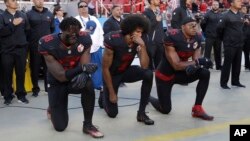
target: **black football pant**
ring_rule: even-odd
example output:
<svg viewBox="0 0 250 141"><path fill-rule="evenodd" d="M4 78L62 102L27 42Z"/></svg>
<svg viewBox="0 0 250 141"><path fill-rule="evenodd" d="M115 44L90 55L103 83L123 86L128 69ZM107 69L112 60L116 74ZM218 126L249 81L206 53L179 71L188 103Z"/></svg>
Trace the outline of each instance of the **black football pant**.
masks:
<svg viewBox="0 0 250 141"><path fill-rule="evenodd" d="M38 48L38 43L30 43L29 47L30 53L30 62L31 78L33 87L32 89L33 93L39 93L40 89L38 84L39 76L39 71L42 66L43 68L44 83L45 91L47 91L47 77L46 79L47 73L47 67L44 59L42 55L40 53L39 55Z"/></svg>
<svg viewBox="0 0 250 141"><path fill-rule="evenodd" d="M250 69L250 57L249 59L250 51L250 39L246 39L245 43L244 41L243 53L244 51L245 63L245 68L246 68Z"/></svg>
<svg viewBox="0 0 250 141"><path fill-rule="evenodd" d="M48 91L49 106L51 114L51 120L54 127L56 131L63 131L67 127L69 118L68 113L68 95L71 94L81 94L81 104L83 109L84 115L84 124L92 124L92 119L94 110L95 100L95 94L93 86L91 79L89 79L86 85L83 89L78 89L72 88L72 83L66 82L65 83L49 84Z"/></svg>
<svg viewBox="0 0 250 141"><path fill-rule="evenodd" d="M211 52L213 46L214 54L215 61L216 67L216 69L220 69L221 67L221 41L219 39L213 38L206 38L205 49L205 53L204 55L205 57L210 59L211 57Z"/></svg>
<svg viewBox="0 0 250 141"><path fill-rule="evenodd" d="M161 60L164 52L164 48L163 44L157 43L153 44L155 45L148 45L147 47L147 51L150 61L149 68L153 70L156 68L157 68L157 67Z"/></svg>
<svg viewBox="0 0 250 141"><path fill-rule="evenodd" d="M228 79L229 81L230 71L232 70L231 84L236 84L240 83L239 79L241 68L242 50L242 48L240 47L224 47L224 61L221 72L220 85L223 86L227 85Z"/></svg>
<svg viewBox="0 0 250 141"><path fill-rule="evenodd" d="M1 61L1 53L0 56L0 91L2 96L4 94L3 90L4 86L3 88L4 83L3 76L3 69Z"/></svg>
<svg viewBox="0 0 250 141"><path fill-rule="evenodd" d="M25 72L27 53L27 45L23 45L21 46L16 46L16 48L12 51L7 53L3 53L1 56L2 69L3 73L3 88L4 94L3 94L5 99L12 99L13 87L12 88L13 81L12 83L13 77L13 71L15 68L16 80L16 92L15 92L18 98L20 98L26 95L26 91L24 86L25 84Z"/></svg>
<svg viewBox="0 0 250 141"><path fill-rule="evenodd" d="M138 66L130 66L125 72L119 75L113 76L112 77L113 86L116 94L118 93L118 89L120 85L120 83L124 82L126 83L130 83L142 80L141 91L141 96L140 100L139 111L137 112L141 113L145 112L146 105L147 105L151 90L152 86L153 77L153 73L151 70L147 69L143 69ZM118 104L116 103L111 103L109 99L109 92L107 88L106 84L104 81L104 86L103 101L103 105L106 112L108 116L113 118L117 116L118 112Z"/></svg>
<svg viewBox="0 0 250 141"><path fill-rule="evenodd" d="M158 105L159 105L157 110L161 112L162 113L167 114L171 111L172 107L171 100L171 94L172 88L174 84L182 84L194 82L194 81L199 80L196 89L196 96L195 105L201 105L206 94L209 84L210 77L210 73L209 70L203 68L198 70L197 71L195 74L191 75L187 75L184 71L180 71L175 74L175 78L173 80L167 81L161 80L160 78L156 77L156 82L158 98Z"/></svg>

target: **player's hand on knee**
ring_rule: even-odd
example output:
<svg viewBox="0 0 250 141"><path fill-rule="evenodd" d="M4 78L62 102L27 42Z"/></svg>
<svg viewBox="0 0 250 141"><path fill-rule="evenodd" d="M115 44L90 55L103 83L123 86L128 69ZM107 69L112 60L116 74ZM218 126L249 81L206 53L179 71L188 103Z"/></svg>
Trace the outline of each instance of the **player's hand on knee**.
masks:
<svg viewBox="0 0 250 141"><path fill-rule="evenodd" d="M187 66L185 70L187 75L192 75L196 73L196 72L200 67L196 65L190 65L188 66Z"/></svg>
<svg viewBox="0 0 250 141"><path fill-rule="evenodd" d="M98 68L97 64L93 63L88 63L90 64L83 64L82 67L83 72L85 72L89 74L90 74L94 73L97 69Z"/></svg>
<svg viewBox="0 0 250 141"><path fill-rule="evenodd" d="M82 73L74 77L71 81L72 83L72 87L74 88L81 89L85 87L87 82L89 78L89 75L85 73Z"/></svg>
<svg viewBox="0 0 250 141"><path fill-rule="evenodd" d="M208 69L208 68L212 68L213 66L213 64L211 60L207 58L203 57L204 58L199 58L196 60L195 61L195 62L197 66L201 66Z"/></svg>

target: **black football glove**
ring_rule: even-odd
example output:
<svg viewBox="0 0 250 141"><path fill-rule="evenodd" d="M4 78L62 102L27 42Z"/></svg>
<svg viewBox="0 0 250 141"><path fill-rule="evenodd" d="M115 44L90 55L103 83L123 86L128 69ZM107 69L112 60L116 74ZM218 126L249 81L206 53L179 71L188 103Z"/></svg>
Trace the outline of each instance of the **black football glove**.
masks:
<svg viewBox="0 0 250 141"><path fill-rule="evenodd" d="M85 72L89 74L90 74L94 73L97 69L98 68L97 64L91 63L87 64L83 64L82 67L83 72Z"/></svg>
<svg viewBox="0 0 250 141"><path fill-rule="evenodd" d="M190 65L188 66L187 66L185 70L187 75L192 75L196 73L196 72L200 67L196 65Z"/></svg>
<svg viewBox="0 0 250 141"><path fill-rule="evenodd" d="M82 73L74 77L71 81L72 83L72 87L74 88L81 89L85 87L87 82L89 78L89 75L85 73Z"/></svg>
<svg viewBox="0 0 250 141"><path fill-rule="evenodd" d="M211 60L207 58L203 57L205 58L200 58L196 60L195 61L195 62L197 66L201 66L208 69L213 67L213 64Z"/></svg>

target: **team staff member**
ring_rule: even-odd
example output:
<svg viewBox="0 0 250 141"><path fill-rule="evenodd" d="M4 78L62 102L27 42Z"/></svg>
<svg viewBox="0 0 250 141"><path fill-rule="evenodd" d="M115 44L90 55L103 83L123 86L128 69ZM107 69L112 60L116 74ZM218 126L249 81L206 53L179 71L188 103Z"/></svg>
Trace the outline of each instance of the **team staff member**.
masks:
<svg viewBox="0 0 250 141"><path fill-rule="evenodd" d="M229 4L231 5L229 10L223 16L220 20L217 27L217 33L222 40L223 40L224 48L224 61L221 72L220 82L220 86L224 89L230 89L227 84L229 79L230 71L232 68L232 73L231 82L232 86L242 87L246 86L241 84L239 79L241 68L242 48L243 48L244 40L243 26L244 24L244 18L243 14L239 11L241 8L242 3L241 0L228 0Z"/></svg>
<svg viewBox="0 0 250 141"><path fill-rule="evenodd" d="M209 85L210 75L208 68L212 66L211 60L204 58L200 58L201 35L197 35L197 25L196 20L188 17L183 20L182 25L182 30L174 29L169 31L165 39L165 54L155 72L157 89L158 99L151 97L150 100L151 103L155 109L164 114L168 114L172 109L171 98L171 91L174 84L180 84L193 82L199 79L196 89L196 100L194 105L192 109L192 116L206 120L213 120L213 116L209 116L204 110L202 106L202 103L207 91ZM192 56L192 61L187 60Z"/></svg>
<svg viewBox="0 0 250 141"><path fill-rule="evenodd" d="M31 95L37 97L40 90L39 86L38 85L39 75L39 71L42 63L44 79L45 83L45 91L47 90L46 79L46 66L44 60L40 54L38 52L38 41L42 36L47 35L53 32L55 28L54 25L54 16L47 8L43 7L44 5L44 0L33 0L34 5L31 10L27 12L27 17L28 17L31 28L31 29L28 36L29 45L30 57L30 62L31 76L33 88L32 89L33 94Z"/></svg>
<svg viewBox="0 0 250 141"><path fill-rule="evenodd" d="M127 17L121 23L121 31L116 31L108 33L105 37L104 41L105 49L103 57L103 72L104 82L103 105L106 112L109 117L113 118L117 116L118 112L118 106L117 102L118 98L118 89L121 82L129 82L129 83L137 81L142 80L141 92L141 96L139 108L137 115L137 121L143 122L147 125L153 125L154 121L149 118L145 113L145 109L151 92L153 75L152 71L148 69L149 59L146 49L146 43L141 39L142 34L146 34L148 30L149 26L149 21L142 15L135 14ZM137 66L130 66L136 54L138 54L140 61L141 67Z"/></svg>
<svg viewBox="0 0 250 141"><path fill-rule="evenodd" d="M1 43L0 46L0 72L1 70L0 75L0 90L2 96L3 94L3 76L2 72L1 68L2 70L1 61ZM0 10L0 14L2 14L4 12L1 8Z"/></svg>
<svg viewBox="0 0 250 141"><path fill-rule="evenodd" d="M215 62L216 66L216 69L219 70L221 69L221 40L217 37L216 30L217 25L222 15L221 14L219 11L219 5L218 1L213 1L211 10L205 14L204 18L201 23L201 26L204 32L206 37L205 48L205 53L204 55L205 57L210 59L211 57L211 52L213 46Z"/></svg>
<svg viewBox="0 0 250 141"><path fill-rule="evenodd" d="M150 60L150 67L151 69L155 69L158 65L160 62L162 55L164 51L163 43L164 31L163 26L161 13L159 8L160 4L160 0L148 0L148 2L150 5L148 9L147 7L143 13L150 21L151 22L150 25L151 25L149 33L150 45L146 46L148 47L148 53Z"/></svg>
<svg viewBox="0 0 250 141"><path fill-rule="evenodd" d="M245 36L243 49L245 61L245 70L248 70L246 69L250 70L250 57L249 59L250 51L250 23L249 25L250 16L248 15L249 11L249 5L243 5L241 9L241 11L244 15L245 20L249 22L245 22L243 28L244 36Z"/></svg>
<svg viewBox="0 0 250 141"><path fill-rule="evenodd" d="M68 93L74 93L76 94L81 93L81 102L83 109L84 113L83 132L87 133L96 138L104 137L92 123L92 118L94 109L95 99L95 95L93 86L89 75L96 71L97 67L95 64L88 64L90 60L90 47L92 43L90 36L85 32L80 32L81 26L80 22L76 18L70 17L66 18L61 22L60 27L62 34L53 34L42 37L38 44L40 44L39 51L44 57L48 68L48 85L49 111L51 115L51 120L55 130L60 131L64 131L68 124Z"/></svg>
<svg viewBox="0 0 250 141"><path fill-rule="evenodd" d="M122 13L121 7L117 5L113 5L113 7L111 9L111 15L104 23L103 27L104 35L105 35L110 32L113 31L121 30L120 29L120 25L122 18L121 19Z"/></svg>
<svg viewBox="0 0 250 141"><path fill-rule="evenodd" d="M180 0L180 6L175 9L174 10L172 13L171 27L177 29L181 29L181 23L184 18L189 17L194 17L194 15L193 15L191 10L192 8L192 0Z"/></svg>
<svg viewBox="0 0 250 141"><path fill-rule="evenodd" d="M18 5L17 0L3 0L7 8L0 16L0 35L1 41L0 39L1 49L1 62L2 66L1 71L3 71L3 83L4 89L3 87L4 104L10 105L13 98L12 92L13 94L12 83L13 69L15 69L16 77L16 84L17 88L15 93L17 96L19 102L26 103L26 104L30 102L26 98L26 92L24 86L25 75L25 71L27 52L27 45L28 43L26 39L26 34L30 27L29 23L25 14L18 10Z"/></svg>

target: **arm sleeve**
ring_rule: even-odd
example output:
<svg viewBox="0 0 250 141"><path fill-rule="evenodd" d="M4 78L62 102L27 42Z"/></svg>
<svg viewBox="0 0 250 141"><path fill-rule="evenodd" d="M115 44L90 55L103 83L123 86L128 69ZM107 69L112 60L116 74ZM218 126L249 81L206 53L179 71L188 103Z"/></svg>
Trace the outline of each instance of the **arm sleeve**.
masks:
<svg viewBox="0 0 250 141"><path fill-rule="evenodd" d="M175 45L174 44L173 37L176 33L177 35L177 30L176 29L172 29L172 30L167 31L164 37L164 44L165 46L169 46L174 47Z"/></svg>
<svg viewBox="0 0 250 141"><path fill-rule="evenodd" d="M54 38L53 37L52 35L48 35L44 36L41 38L40 39L38 42L38 52L43 55L49 54L56 58L55 56L56 56L54 52L53 53L54 47L52 46L54 46L52 42Z"/></svg>
<svg viewBox="0 0 250 141"><path fill-rule="evenodd" d="M113 49L112 40L112 33L111 35L112 32L109 33L104 36L104 44L105 48L107 48L113 50L115 49Z"/></svg>

